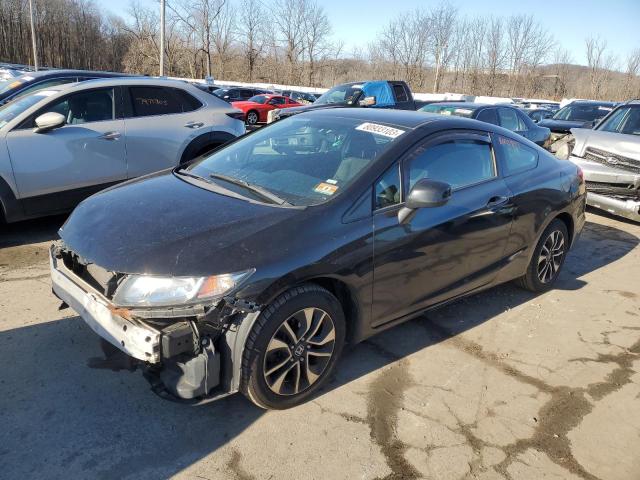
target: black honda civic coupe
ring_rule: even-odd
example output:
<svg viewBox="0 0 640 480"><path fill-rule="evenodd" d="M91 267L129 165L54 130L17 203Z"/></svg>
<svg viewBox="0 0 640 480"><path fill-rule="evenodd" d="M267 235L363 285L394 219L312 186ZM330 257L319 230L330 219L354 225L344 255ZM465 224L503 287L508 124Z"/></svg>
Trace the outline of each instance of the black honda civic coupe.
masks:
<svg viewBox="0 0 640 480"><path fill-rule="evenodd" d="M536 293L553 287L567 253L584 225L585 187L581 172L573 163L559 160L523 137L494 125L468 119L395 110L343 109L314 111L297 115L252 133L207 156L179 168L158 173L99 192L79 205L59 232L61 239L51 246L52 291L79 314L102 337L105 353L129 360L128 369L139 365L156 393L190 403L203 403L240 390L262 408L292 407L310 398L331 374L346 342L355 343L441 304L511 280Z"/></svg>

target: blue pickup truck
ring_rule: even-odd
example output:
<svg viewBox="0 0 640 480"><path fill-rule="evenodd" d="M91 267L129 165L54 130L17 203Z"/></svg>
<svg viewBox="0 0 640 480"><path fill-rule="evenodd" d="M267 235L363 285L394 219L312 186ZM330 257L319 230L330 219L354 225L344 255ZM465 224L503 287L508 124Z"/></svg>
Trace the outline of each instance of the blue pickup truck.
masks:
<svg viewBox="0 0 640 480"><path fill-rule="evenodd" d="M312 104L299 107L293 107L280 110L276 109L269 112L267 123L271 122L307 111L326 108L345 108L362 107L385 108L409 110L415 110L421 107L426 102L416 102L408 85L403 81L364 81L360 82L353 82L337 85L326 92Z"/></svg>

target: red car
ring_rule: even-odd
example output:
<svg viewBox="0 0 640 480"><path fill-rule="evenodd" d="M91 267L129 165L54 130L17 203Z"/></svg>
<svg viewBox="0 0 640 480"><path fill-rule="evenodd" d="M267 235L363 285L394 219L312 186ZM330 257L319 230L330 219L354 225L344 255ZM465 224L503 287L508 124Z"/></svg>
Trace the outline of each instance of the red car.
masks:
<svg viewBox="0 0 640 480"><path fill-rule="evenodd" d="M285 96L270 94L263 94L254 96L245 101L240 101L232 102L231 105L245 113L245 120L248 125L254 125L258 123L266 123L268 112L277 108L279 109L303 105Z"/></svg>

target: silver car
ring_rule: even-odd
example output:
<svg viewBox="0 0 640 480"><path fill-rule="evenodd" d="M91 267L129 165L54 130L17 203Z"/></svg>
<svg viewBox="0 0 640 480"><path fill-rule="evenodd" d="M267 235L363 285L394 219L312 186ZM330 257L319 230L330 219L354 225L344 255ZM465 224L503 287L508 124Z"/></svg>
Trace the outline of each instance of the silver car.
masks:
<svg viewBox="0 0 640 480"><path fill-rule="evenodd" d="M242 114L227 103L184 82L167 80L138 78L127 79L117 78L95 80L58 86L36 92L0 107L0 213L9 222L68 211L87 196L118 182L172 167L201 155L245 133Z"/></svg>
<svg viewBox="0 0 640 480"><path fill-rule="evenodd" d="M626 218L640 222L640 101L633 101L619 106L600 122L594 130L573 128L571 132L575 138L575 144L569 158L583 170L588 192L587 199L588 204Z"/></svg>

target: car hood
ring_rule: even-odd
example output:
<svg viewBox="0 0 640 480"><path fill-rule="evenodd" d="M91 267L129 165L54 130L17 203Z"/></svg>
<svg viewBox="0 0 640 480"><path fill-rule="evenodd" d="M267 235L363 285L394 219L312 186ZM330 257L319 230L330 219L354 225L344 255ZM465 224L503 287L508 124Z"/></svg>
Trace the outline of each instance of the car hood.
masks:
<svg viewBox="0 0 640 480"><path fill-rule="evenodd" d="M591 122L577 121L563 120L545 119L537 123L538 126L549 128L553 132L564 132L569 133L572 128L583 128Z"/></svg>
<svg viewBox="0 0 640 480"><path fill-rule="evenodd" d="M164 172L113 187L90 197L77 207L59 232L66 245L85 260L114 272L180 276L200 276L239 271L254 267L275 251L285 230L290 233L289 229L277 228L293 217L304 214L304 210L270 206L225 196L193 185L177 177L171 172Z"/></svg>
<svg viewBox="0 0 640 480"><path fill-rule="evenodd" d="M231 102L231 105L236 108L249 107L264 106L264 104L256 103L258 102L242 101L233 101L235 102Z"/></svg>
<svg viewBox="0 0 640 480"><path fill-rule="evenodd" d="M629 158L640 161L640 136L623 134L612 132L601 131L588 129L577 128L570 130L575 139L575 145L573 151L574 155L583 156L587 147L611 154Z"/></svg>

